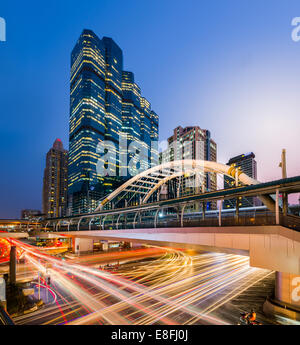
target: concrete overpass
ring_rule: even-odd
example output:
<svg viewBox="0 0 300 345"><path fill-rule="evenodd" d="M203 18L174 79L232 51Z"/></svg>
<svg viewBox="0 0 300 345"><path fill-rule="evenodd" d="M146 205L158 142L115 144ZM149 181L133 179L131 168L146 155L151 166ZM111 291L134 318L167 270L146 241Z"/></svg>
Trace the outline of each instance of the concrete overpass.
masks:
<svg viewBox="0 0 300 345"><path fill-rule="evenodd" d="M117 241L121 241L171 247L184 248L189 248L198 250L213 251L246 255L250 257L250 266L257 267L300 275L300 233L281 226L256 226L242 227L236 226L234 227L203 227L169 228L122 230L96 231L80 231L58 232L52 233L53 236L65 236L80 239L95 239ZM84 241L77 241L82 244L80 251L86 251L83 243L89 243Z"/></svg>
<svg viewBox="0 0 300 345"><path fill-rule="evenodd" d="M29 236L27 232L0 232L0 238L14 238L18 239L23 238L28 238Z"/></svg>
<svg viewBox="0 0 300 345"><path fill-rule="evenodd" d="M35 219L0 219L0 230L10 231L15 230L21 231L24 230L35 229L40 228L41 224L41 222Z"/></svg>
<svg viewBox="0 0 300 345"><path fill-rule="evenodd" d="M65 236L73 238L73 246L76 252L87 251L92 249L93 239L112 241L122 241L161 246L230 253L249 256L251 266L276 271L275 293L276 301L284 305L281 309L283 310L281 314L287 316L300 320L300 232L278 225L273 226L198 227L172 228L126 229L127 230L94 231L79 231L57 232L51 234L54 236ZM272 309L273 305L268 302L267 309ZM295 314L291 317L291 312Z"/></svg>

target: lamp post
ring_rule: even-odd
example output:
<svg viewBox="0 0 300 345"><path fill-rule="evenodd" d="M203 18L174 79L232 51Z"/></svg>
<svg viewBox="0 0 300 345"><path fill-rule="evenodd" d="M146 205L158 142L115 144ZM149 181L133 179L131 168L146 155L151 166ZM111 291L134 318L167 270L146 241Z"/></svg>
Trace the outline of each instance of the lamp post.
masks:
<svg viewBox="0 0 300 345"><path fill-rule="evenodd" d="M279 162L279 167L281 167L282 173L282 179L283 179L287 178L286 163L286 150L284 149L282 149L281 160L280 164ZM288 205L288 197L286 192L283 192L282 194L283 210L283 214L286 215L287 215Z"/></svg>

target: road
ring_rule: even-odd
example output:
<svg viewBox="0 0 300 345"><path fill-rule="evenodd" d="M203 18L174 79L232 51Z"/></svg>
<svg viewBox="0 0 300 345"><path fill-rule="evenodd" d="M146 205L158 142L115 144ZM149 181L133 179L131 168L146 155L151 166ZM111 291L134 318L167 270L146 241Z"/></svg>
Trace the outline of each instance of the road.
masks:
<svg viewBox="0 0 300 345"><path fill-rule="evenodd" d="M29 265L33 265L42 275L51 277L50 287L43 281L44 296L48 291L48 303L41 309L33 313L20 316L13 320L18 324L131 324L143 325L150 324L188 325L193 324L237 324L239 320L239 313L254 307L257 312L259 320L266 324L275 322L264 317L261 311L261 306L266 296L272 292L274 280L274 272L250 267L248 257L219 253L199 253L173 248L146 248L128 251L84 256L74 259L64 260L42 253L36 248L15 240L15 244L25 250L26 259ZM119 261L120 265L117 271L98 269L107 262Z"/></svg>

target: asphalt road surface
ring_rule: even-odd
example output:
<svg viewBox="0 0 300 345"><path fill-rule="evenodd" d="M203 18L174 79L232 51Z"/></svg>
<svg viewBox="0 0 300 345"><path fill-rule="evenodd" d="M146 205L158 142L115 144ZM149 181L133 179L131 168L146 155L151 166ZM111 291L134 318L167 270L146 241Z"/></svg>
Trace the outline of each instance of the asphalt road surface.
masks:
<svg viewBox="0 0 300 345"><path fill-rule="evenodd" d="M47 280L41 280L41 297L46 304L35 312L13 318L16 324L119 324L169 324L173 325L208 324L226 325L239 323L240 312L248 311L253 307L256 311L258 320L265 324L271 324L276 322L265 317L262 312L262 305L266 297L272 293L274 282L274 272L250 267L248 257L219 253L199 253L167 248L144 248L121 252L107 253L84 256L73 259L63 259L42 253L35 247L26 245L19 241L14 242L25 251L26 262L31 271L33 266L43 278L51 277L51 283L47 286ZM105 266L108 262L115 263L114 267ZM37 284L35 285L35 296L38 292Z"/></svg>

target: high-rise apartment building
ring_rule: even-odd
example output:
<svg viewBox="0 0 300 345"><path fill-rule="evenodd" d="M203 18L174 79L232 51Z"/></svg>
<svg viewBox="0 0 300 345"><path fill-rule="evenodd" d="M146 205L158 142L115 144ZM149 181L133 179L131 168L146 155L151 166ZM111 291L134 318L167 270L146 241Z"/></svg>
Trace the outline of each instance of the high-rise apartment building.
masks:
<svg viewBox="0 0 300 345"><path fill-rule="evenodd" d="M251 153L242 154L229 159L227 165L231 166L232 165L238 168L247 175L252 178L257 179L257 163L255 159L255 155L252 151ZM255 197L241 197L239 200L239 207L245 207L260 206L261 204L260 200ZM224 176L224 189L235 187L235 180L227 176ZM224 201L224 208L236 208L236 200L229 199Z"/></svg>
<svg viewBox="0 0 300 345"><path fill-rule="evenodd" d="M168 145L167 149L160 153L160 163L163 163L171 161L187 159L192 159L213 161L217 161L217 145L214 140L211 139L210 131L202 129L198 126L191 126L183 128L180 126L175 128L172 136L168 138ZM183 194L193 194L202 190L202 185L208 191L213 191L217 189L217 177L215 173L203 173L199 176L200 178L201 186L199 186L199 180L197 180L195 176L188 178L183 177L182 184ZM209 204L207 208L211 208L215 204Z"/></svg>
<svg viewBox="0 0 300 345"><path fill-rule="evenodd" d="M62 141L60 139L56 139L54 143L52 148L48 152L46 158L46 168L44 169L43 188L43 213L45 217L58 217L66 215L67 199L67 181L68 175L67 171L68 167L68 151L64 149Z"/></svg>
<svg viewBox="0 0 300 345"><path fill-rule="evenodd" d="M150 162L157 165L158 157L156 148L151 148L151 140L157 140L158 134L158 117L151 109L150 103L142 96L139 86L134 82L134 76L132 72L123 71L123 54L121 48L110 38L104 36L101 40L92 30L84 30L78 40L71 55L69 145L69 183L68 188L69 212L74 214L88 212L97 207L100 199L112 191L126 179L137 172L148 168ZM129 160L133 158L138 155L136 164L129 164Z"/></svg>

